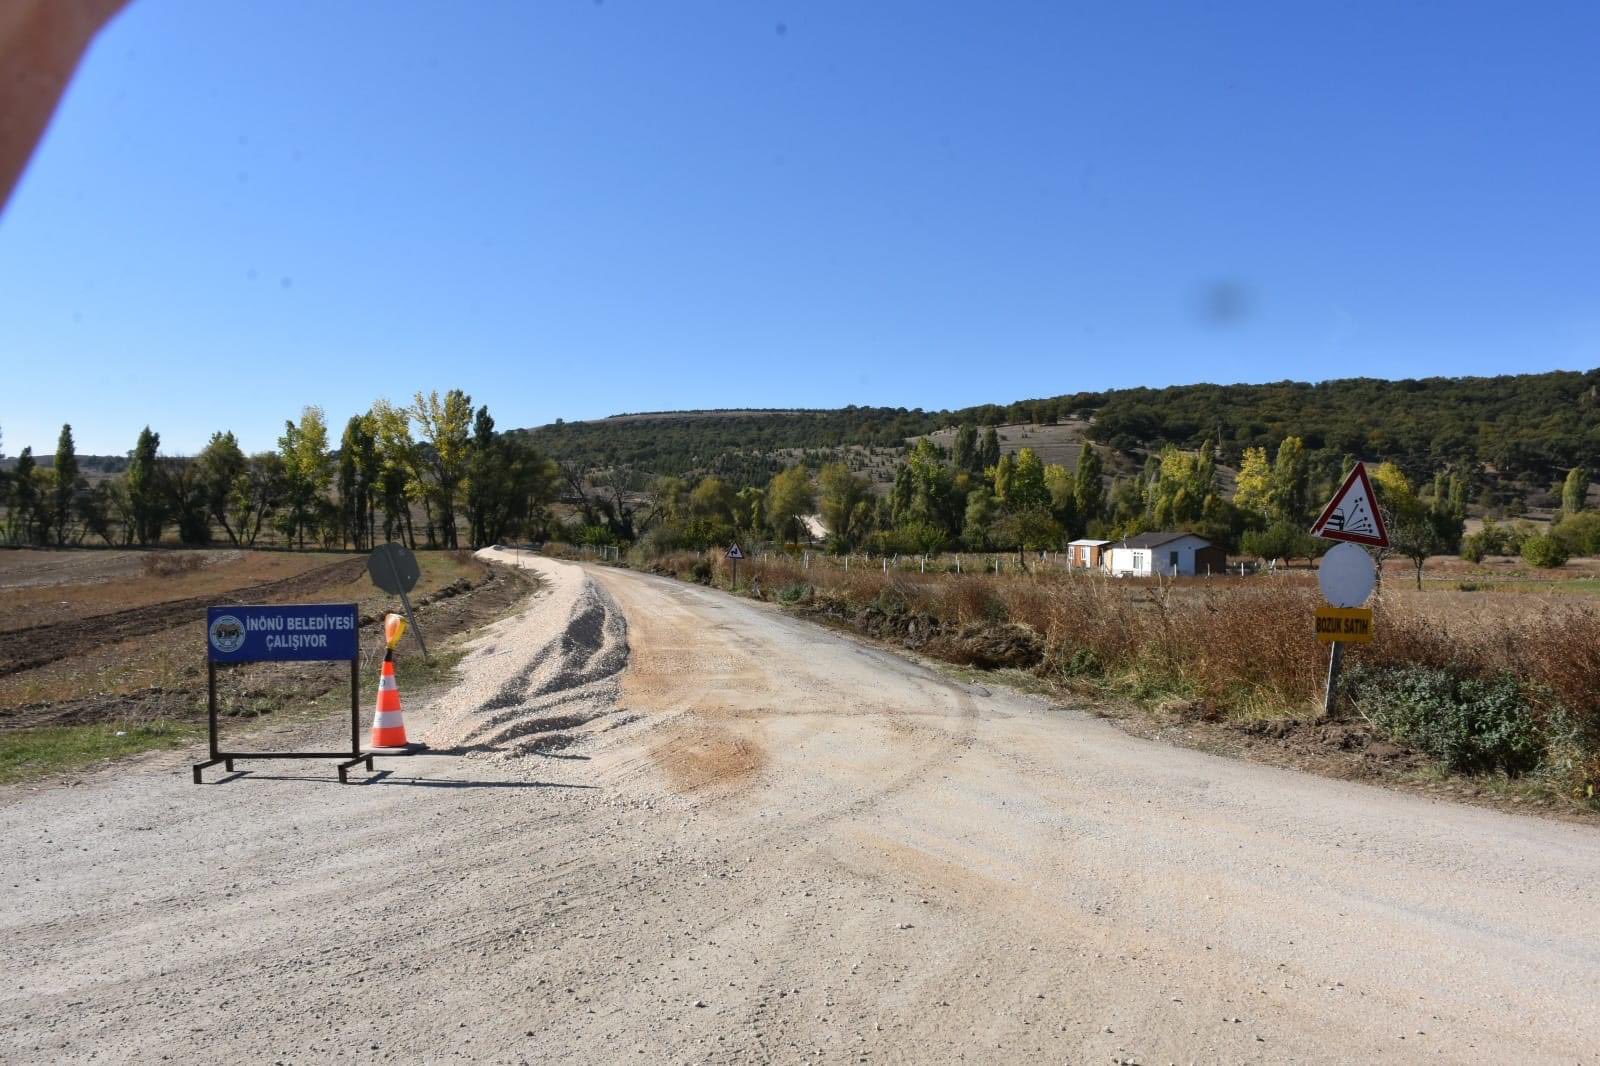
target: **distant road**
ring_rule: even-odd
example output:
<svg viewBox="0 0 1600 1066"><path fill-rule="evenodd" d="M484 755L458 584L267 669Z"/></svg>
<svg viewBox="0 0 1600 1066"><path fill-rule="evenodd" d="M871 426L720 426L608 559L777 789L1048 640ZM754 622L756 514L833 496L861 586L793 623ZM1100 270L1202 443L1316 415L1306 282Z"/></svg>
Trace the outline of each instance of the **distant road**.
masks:
<svg viewBox="0 0 1600 1066"><path fill-rule="evenodd" d="M746 600L652 576L504 555L544 572L545 588L524 616L493 628L465 664L466 680L431 712L407 709L419 732L475 750L472 756L387 761L391 774L374 785L337 787L327 766L270 766L228 784L195 789L173 757L156 757L78 788L12 794L0 810L0 959L14 978L0 994L0 1058L147 1058L152 1049L303 1061L347 1053L505 1061L1155 1062L1594 1061L1600 1031L1600 833L1165 747L1049 703L961 682ZM624 628L627 666L614 669Z"/></svg>

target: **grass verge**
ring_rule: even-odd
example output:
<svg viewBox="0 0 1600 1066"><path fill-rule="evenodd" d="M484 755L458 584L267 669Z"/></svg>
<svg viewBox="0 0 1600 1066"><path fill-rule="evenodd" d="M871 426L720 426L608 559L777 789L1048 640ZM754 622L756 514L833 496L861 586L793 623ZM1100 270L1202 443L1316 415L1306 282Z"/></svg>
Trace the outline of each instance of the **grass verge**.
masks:
<svg viewBox="0 0 1600 1066"><path fill-rule="evenodd" d="M166 720L119 728L111 723L31 728L0 733L0 784L11 784L54 774L78 771L102 761L157 749L172 748L204 740L206 728L199 724Z"/></svg>

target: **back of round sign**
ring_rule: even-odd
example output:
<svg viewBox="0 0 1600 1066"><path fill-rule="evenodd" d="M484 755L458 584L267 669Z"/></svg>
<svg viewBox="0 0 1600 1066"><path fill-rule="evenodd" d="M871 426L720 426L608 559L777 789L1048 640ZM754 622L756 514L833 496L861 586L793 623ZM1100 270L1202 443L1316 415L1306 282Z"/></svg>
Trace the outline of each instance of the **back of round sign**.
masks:
<svg viewBox="0 0 1600 1066"><path fill-rule="evenodd" d="M1345 608L1360 606L1368 598L1376 584L1376 569L1371 556L1364 548L1352 543L1340 543L1329 550L1322 558L1318 572L1319 585L1324 598L1331 606Z"/></svg>

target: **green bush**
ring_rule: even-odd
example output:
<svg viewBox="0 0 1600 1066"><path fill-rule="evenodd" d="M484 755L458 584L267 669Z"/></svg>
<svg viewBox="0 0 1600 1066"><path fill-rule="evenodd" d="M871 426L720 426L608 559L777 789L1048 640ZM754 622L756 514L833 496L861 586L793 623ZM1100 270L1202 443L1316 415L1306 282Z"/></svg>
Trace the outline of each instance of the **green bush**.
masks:
<svg viewBox="0 0 1600 1066"><path fill-rule="evenodd" d="M778 602L788 605L808 601L811 597L812 590L809 585L802 583L792 583L784 586L778 590L777 595Z"/></svg>
<svg viewBox="0 0 1600 1066"><path fill-rule="evenodd" d="M1464 537L1461 544L1459 554L1465 561L1473 563L1480 563L1487 553L1486 546L1486 538L1481 534L1477 533Z"/></svg>
<svg viewBox="0 0 1600 1066"><path fill-rule="evenodd" d="M1527 538L1522 545L1521 553L1523 560L1534 567L1545 568L1553 568L1563 565L1567 560L1567 553L1560 541L1549 535L1537 534Z"/></svg>
<svg viewBox="0 0 1600 1066"><path fill-rule="evenodd" d="M712 582L713 570L712 564L704 558L694 560L689 573L691 580L704 585L708 585Z"/></svg>
<svg viewBox="0 0 1600 1066"><path fill-rule="evenodd" d="M1448 765L1453 771L1473 773L1501 770L1513 777L1538 768L1544 756L1546 744L1536 716L1529 706L1516 679L1506 674L1488 681L1459 678L1448 671L1414 666L1352 670L1347 690L1361 714L1395 740L1413 746Z"/></svg>
<svg viewBox="0 0 1600 1066"><path fill-rule="evenodd" d="M1553 528L1551 534L1570 555L1600 555L1600 511L1583 511L1566 515Z"/></svg>

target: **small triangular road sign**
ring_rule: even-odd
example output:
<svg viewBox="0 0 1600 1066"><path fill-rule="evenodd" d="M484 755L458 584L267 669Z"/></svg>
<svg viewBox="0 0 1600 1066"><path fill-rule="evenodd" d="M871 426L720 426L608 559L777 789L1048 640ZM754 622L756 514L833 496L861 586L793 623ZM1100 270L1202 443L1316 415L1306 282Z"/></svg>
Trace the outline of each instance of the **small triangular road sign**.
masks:
<svg viewBox="0 0 1600 1066"><path fill-rule="evenodd" d="M725 557L730 560L743 560L745 556L741 549L737 544L733 544L728 550Z"/></svg>
<svg viewBox="0 0 1600 1066"><path fill-rule="evenodd" d="M1389 546L1388 535L1364 464L1358 462L1313 525L1310 531L1313 535L1326 539L1349 542L1381 548Z"/></svg>

